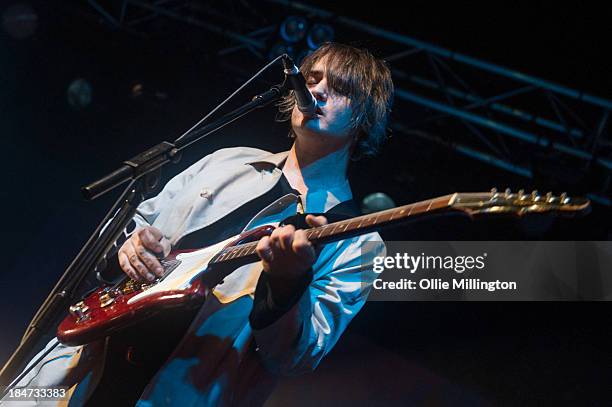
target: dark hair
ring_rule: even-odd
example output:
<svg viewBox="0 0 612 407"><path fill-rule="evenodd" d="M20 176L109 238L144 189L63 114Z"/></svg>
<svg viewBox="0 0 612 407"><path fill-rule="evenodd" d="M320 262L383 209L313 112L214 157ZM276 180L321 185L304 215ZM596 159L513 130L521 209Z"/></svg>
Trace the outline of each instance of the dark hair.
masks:
<svg viewBox="0 0 612 407"><path fill-rule="evenodd" d="M331 91L349 98L351 102L352 114L350 126L352 131L356 138L356 142L352 157L355 160L363 157L376 155L385 139L386 129L388 118L391 108L393 96L393 84L390 71L384 61L377 59L367 50L337 43L325 43L312 53L304 58L300 68L301 72L307 79L313 66L322 58L326 58L326 77L328 85ZM295 102L293 90L278 104L279 110L278 121L289 121ZM292 129L289 137L296 137Z"/></svg>

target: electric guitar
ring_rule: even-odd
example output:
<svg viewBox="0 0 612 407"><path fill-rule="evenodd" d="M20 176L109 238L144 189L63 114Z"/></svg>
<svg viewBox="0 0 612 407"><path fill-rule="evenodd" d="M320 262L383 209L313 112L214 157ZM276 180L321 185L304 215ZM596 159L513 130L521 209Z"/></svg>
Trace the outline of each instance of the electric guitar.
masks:
<svg viewBox="0 0 612 407"><path fill-rule="evenodd" d="M115 285L102 286L69 308L69 314L58 326L57 337L63 343L69 345L84 344L120 331L167 308L182 307L195 307L201 304L210 290L238 267L259 260L255 250L258 240L274 231L274 226L265 225L213 245L198 250L173 252L161 261L164 271L163 276L150 283L140 283L125 277ZM587 199L566 197L565 193L555 197L550 193L543 196L534 191L528 195L523 192L513 193L509 190L498 192L494 189L486 193L457 193L361 216L306 230L307 237L313 244L321 245L352 237L428 215L460 211L471 217L482 215L511 215L520 217L529 214L553 213L558 215L571 216L587 213L591 204Z"/></svg>

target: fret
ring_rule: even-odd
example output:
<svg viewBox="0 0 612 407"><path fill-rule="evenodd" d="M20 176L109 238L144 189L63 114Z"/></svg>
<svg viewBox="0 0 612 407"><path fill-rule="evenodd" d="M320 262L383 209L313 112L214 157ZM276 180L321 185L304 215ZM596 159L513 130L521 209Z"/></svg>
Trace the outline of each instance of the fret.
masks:
<svg viewBox="0 0 612 407"><path fill-rule="evenodd" d="M228 254L225 259L226 260L231 260L235 258L236 257L236 253L237 251L234 247L230 247L228 250Z"/></svg>
<svg viewBox="0 0 612 407"><path fill-rule="evenodd" d="M370 226L372 224L372 220L373 220L372 216L367 216L364 221L361 225L364 226Z"/></svg>
<svg viewBox="0 0 612 407"><path fill-rule="evenodd" d="M248 247L245 245L241 245L243 246L238 246L241 248L238 251L238 257L243 257L246 253L244 252L248 250Z"/></svg>
<svg viewBox="0 0 612 407"><path fill-rule="evenodd" d="M247 251L248 251L248 246L244 245L241 245L238 251L238 256L236 257L243 257L245 256Z"/></svg>
<svg viewBox="0 0 612 407"><path fill-rule="evenodd" d="M255 253L254 249L257 247L252 244L254 243L247 243L227 249L225 249L229 251L224 255L218 259L223 261L227 260L236 259L242 257Z"/></svg>
<svg viewBox="0 0 612 407"><path fill-rule="evenodd" d="M395 211L388 212L386 211L380 214L380 218L382 219L382 222L389 222L392 218L395 213Z"/></svg>
<svg viewBox="0 0 612 407"><path fill-rule="evenodd" d="M320 238L321 231L321 227L318 227L307 231L307 237L312 240L315 239Z"/></svg>
<svg viewBox="0 0 612 407"><path fill-rule="evenodd" d="M347 230L348 225L349 224L343 221L342 222L338 222L331 225L335 225L331 228L331 230L330 234L338 234L343 232Z"/></svg>
<svg viewBox="0 0 612 407"><path fill-rule="evenodd" d="M426 203L421 203L423 202L415 204L415 212L418 213L423 213L424 211L423 209L426 205Z"/></svg>
<svg viewBox="0 0 612 407"><path fill-rule="evenodd" d="M330 230L331 230L330 226L328 225L326 225L322 227L321 228L319 237L325 237L331 234Z"/></svg>
<svg viewBox="0 0 612 407"><path fill-rule="evenodd" d="M249 256L252 254L256 253L255 249L257 248L257 243L247 243L245 246L244 254L247 256Z"/></svg>

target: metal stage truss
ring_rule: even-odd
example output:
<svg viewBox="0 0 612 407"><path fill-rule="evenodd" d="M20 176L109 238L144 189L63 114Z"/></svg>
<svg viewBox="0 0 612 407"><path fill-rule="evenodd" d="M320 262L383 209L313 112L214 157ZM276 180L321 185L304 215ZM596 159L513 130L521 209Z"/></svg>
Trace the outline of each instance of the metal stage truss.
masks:
<svg viewBox="0 0 612 407"><path fill-rule="evenodd" d="M346 38L376 40L376 47L390 66L396 87L396 99L391 127L397 133L420 137L445 146L461 154L527 178L546 176L554 183L570 187L588 179L586 192L593 201L612 207L612 139L608 122L612 101L478 59L344 16L335 14L302 2L281 0L269 0L257 3L257 9L248 2L188 1L160 0L156 1L128 0L117 2L114 9L106 8L94 0L86 0L112 27L142 34L141 26L154 18L165 18L194 26L226 38L235 44L218 51L220 56L246 52L263 60L268 59L270 50L279 39L278 28L285 15L300 15L312 21L326 22ZM279 21L259 17L276 15Z"/></svg>

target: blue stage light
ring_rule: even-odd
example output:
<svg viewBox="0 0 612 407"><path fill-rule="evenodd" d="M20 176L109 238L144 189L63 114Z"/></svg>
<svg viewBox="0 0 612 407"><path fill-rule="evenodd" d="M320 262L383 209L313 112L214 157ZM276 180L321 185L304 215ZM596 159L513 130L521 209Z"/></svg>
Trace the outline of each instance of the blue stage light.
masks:
<svg viewBox="0 0 612 407"><path fill-rule="evenodd" d="M335 35L334 30L332 27L326 24L317 23L312 26L308 33L307 40L308 46L313 50L319 47L324 43L333 41Z"/></svg>
<svg viewBox="0 0 612 407"><path fill-rule="evenodd" d="M306 36L307 28L308 24L306 19L302 17L296 16L291 16L286 19L282 22L280 29L280 34L283 39L289 43L295 43L300 41Z"/></svg>

